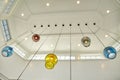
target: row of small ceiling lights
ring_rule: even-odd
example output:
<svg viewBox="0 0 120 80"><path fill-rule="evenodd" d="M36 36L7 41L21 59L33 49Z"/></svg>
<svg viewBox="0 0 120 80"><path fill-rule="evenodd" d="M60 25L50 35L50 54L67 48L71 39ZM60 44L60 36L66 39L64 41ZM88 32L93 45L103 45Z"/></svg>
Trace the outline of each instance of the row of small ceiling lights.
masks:
<svg viewBox="0 0 120 80"><path fill-rule="evenodd" d="M50 5L50 3L45 3L47 4L45 5L49 7ZM80 4L80 1L76 1L77 4ZM110 13L110 10L105 11L108 13Z"/></svg>
<svg viewBox="0 0 120 80"><path fill-rule="evenodd" d="M50 5L50 3L46 3L46 6L49 7ZM80 1L76 1L77 4L80 4ZM110 10L105 11L108 13L110 13Z"/></svg>
<svg viewBox="0 0 120 80"><path fill-rule="evenodd" d="M50 3L45 3L47 4L45 5L49 7L50 5ZM80 1L76 1L77 4L80 4Z"/></svg>
<svg viewBox="0 0 120 80"><path fill-rule="evenodd" d="M57 27L59 25L56 24L53 26ZM89 23L85 23L85 26L89 25L87 24ZM35 28L38 26L34 25L34 29ZM93 23L93 25L96 25L96 23ZM65 24L62 24L62 26L65 26ZM69 26L72 26L72 24L69 24ZM80 26L80 24L77 24L77 26ZM50 25L46 25L49 27L50 27ZM42 27L43 27L43 25L39 26Z"/></svg>
<svg viewBox="0 0 120 80"><path fill-rule="evenodd" d="M76 4L79 4L82 3L78 0L77 2L76 0ZM46 3L46 6L49 7L50 5L50 3ZM107 10L106 13L110 13L110 10ZM22 18L24 15L24 13L21 13ZM8 3L8 0L5 0L5 3ZM9 1L11 2L15 1L13 0ZM7 8L6 11L8 11ZM9 5L8 7L10 7Z"/></svg>
<svg viewBox="0 0 120 80"><path fill-rule="evenodd" d="M46 6L49 7L50 5L50 3L46 3ZM106 13L110 13L110 10L106 10ZM77 4L80 4L80 1L76 1ZM22 18L24 15L24 13L21 13Z"/></svg>
<svg viewBox="0 0 120 80"><path fill-rule="evenodd" d="M50 3L46 3L46 6L49 7L50 5ZM80 4L80 1L76 1L77 4ZM21 13L22 18L24 15L24 13Z"/></svg>

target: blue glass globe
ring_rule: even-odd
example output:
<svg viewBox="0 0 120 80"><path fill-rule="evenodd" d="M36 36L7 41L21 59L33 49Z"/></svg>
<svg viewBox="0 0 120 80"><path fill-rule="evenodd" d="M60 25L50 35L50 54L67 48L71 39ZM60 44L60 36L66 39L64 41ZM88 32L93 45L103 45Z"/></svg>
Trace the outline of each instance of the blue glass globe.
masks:
<svg viewBox="0 0 120 80"><path fill-rule="evenodd" d="M2 54L1 52L2 56L6 57L10 57L13 53L13 48L9 46L4 47L2 50Z"/></svg>
<svg viewBox="0 0 120 80"><path fill-rule="evenodd" d="M116 58L117 53L116 49L110 46L109 46L105 48L103 52L105 57L109 59L112 59Z"/></svg>

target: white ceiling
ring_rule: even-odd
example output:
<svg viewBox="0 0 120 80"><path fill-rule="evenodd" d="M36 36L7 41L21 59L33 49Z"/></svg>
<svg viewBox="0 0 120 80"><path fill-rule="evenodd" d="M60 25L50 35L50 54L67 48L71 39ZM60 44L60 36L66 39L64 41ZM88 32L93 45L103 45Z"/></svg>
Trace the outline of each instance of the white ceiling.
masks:
<svg viewBox="0 0 120 80"><path fill-rule="evenodd" d="M31 57L38 49L40 47L39 51L36 53L42 55L47 55L48 53L52 53L55 49L55 53L56 55L71 56L69 55L75 56L76 60L77 61L79 60L79 56L84 54L89 55L94 55L98 54L103 55L103 51L104 47L102 43L106 46L114 46L117 42L110 37L111 36L105 37L108 33L117 40L119 41L120 29L120 6L118 0L80 0L80 4L76 4L77 0L17 0L17 3L12 10L11 14L7 14L10 16L3 16L1 17L6 17L8 20L10 31L11 32L12 40L7 43L9 45L15 46L19 49L25 54L24 59L27 59ZM21 79L28 79L30 80L34 79L38 80L39 79L44 79L48 80L49 78L61 80L61 79L65 80L69 80L70 79L69 70L70 70L69 63L63 62L62 61L56 66L55 70L49 72L43 68L44 64L42 61L39 65L39 62L32 63L24 74ZM77 75L79 74L84 75L82 76L81 76L83 80L88 80L87 76L86 79L84 70L89 74L86 75L92 80L92 75L94 78L93 80L103 80L103 77L98 79L91 74L92 73L97 73L97 76L101 75L103 76L104 71L102 72L104 65L102 61L98 61L99 63L95 62L95 66L93 68L94 62L90 63L88 60L88 62L82 63L76 62L72 62L73 65L72 70L77 72L75 73L74 71L73 74L73 78L71 79L76 80L81 78ZM8 73L5 67L0 68L1 72L6 75L10 78L17 78L24 68L28 61L21 60L21 57L19 57L15 54L13 57L6 60L3 58L1 58L1 63L4 62L3 66L10 65L10 62L7 62L7 60L11 60L11 62L16 63L11 65L17 65L18 69L17 68L12 68L12 66L9 66L13 69L9 70L8 71L13 73ZM91 46L87 48L85 47L81 44L81 40L83 36L89 36L91 40ZM41 35L40 36L40 41L38 42L33 42L32 39L32 35L36 33ZM32 74L32 71L36 73L38 73L42 75L44 77L39 78L39 74ZM108 75L105 79L118 80L110 76L108 79ZM111 63L106 61L105 64L108 67ZM3 41L2 34L1 34L0 38L2 39L1 43L5 42ZM116 72L118 69L118 67L114 66ZM39 67L42 67L40 72L38 70ZM112 69L110 66L109 69L105 69L106 71ZM55 76L54 78L51 73L52 72L53 72ZM51 4L48 6L46 6L46 2L47 3ZM70 31L71 33L71 44L70 41ZM87 69L87 70L83 69L84 67L85 65ZM115 73L116 77L118 77L118 73ZM12 72L11 70L15 70L17 72ZM118 63L116 62L115 61L112 65ZM45 78L46 73L48 73L47 77ZM83 67L79 70L80 65L81 66ZM79 65L78 66L78 67L74 65L75 64ZM63 71L67 71L65 73L61 72ZM62 79L62 74L64 74L63 78ZM91 69L95 69L92 72ZM61 76L57 76L57 72L59 75ZM28 75L32 75L29 78ZM34 28L35 24L37 26ZM41 44L45 41L43 45ZM70 48L71 50L71 55L70 52ZM85 25L87 22L87 26ZM3 44L0 45L1 47ZM116 49L119 50L120 48ZM18 63L15 62L16 60ZM97 72L99 69L98 74ZM96 23L96 25L93 24ZM54 25L57 24L57 26ZM72 24L72 26L69 25ZM77 25L80 24L80 26ZM47 26L50 25L50 27ZM64 66L61 65L63 64ZM36 65L38 66L33 66ZM98 67L101 66L103 67ZM75 76L74 73L76 74Z"/></svg>
<svg viewBox="0 0 120 80"><path fill-rule="evenodd" d="M14 4L15 8L14 6L10 15L9 13L8 20L12 39L8 44L14 43L16 47L17 45L26 53L24 54L29 56L33 54L39 48L43 41L47 38L46 42L41 47L39 51L39 53L48 54L49 52L53 52L55 49L55 53L65 54L65 53L69 54L70 50L70 31L71 33L71 48L72 54L78 54L78 55L82 53L98 53L98 52L102 54L104 48L104 44L106 46L113 46L117 42L109 36L105 38L105 35L108 35L108 33L116 39L118 40L119 38L120 25L119 23L120 19L119 12L120 14L119 8L119 4L117 1L109 0L90 0L92 1L86 0L80 0L80 4L77 4L77 0L53 1L55 0L50 1L46 0L45 1L39 0L16 0L17 4L16 5ZM83 36L87 36L91 38L91 46L87 48L85 47L81 44L81 40ZM36 33L41 35L40 36L40 41L38 42L33 42L32 39L32 35ZM46 2L47 3L51 4L48 6L46 6ZM1 42L2 44L3 39L3 37ZM86 24L88 25L86 27L85 23ZM4 14L3 17L5 17ZM96 23L96 25L93 24ZM64 26L61 25L65 24L64 25ZM80 24L80 26L77 25ZM59 41L56 40L60 39L59 40ZM72 26L69 25L71 24ZM47 26L49 25L50 27ZM36 26L35 28L33 27Z"/></svg>
<svg viewBox="0 0 120 80"><path fill-rule="evenodd" d="M0 17L1 15L1 14L3 11L8 1L9 0L0 0Z"/></svg>
<svg viewBox="0 0 120 80"><path fill-rule="evenodd" d="M114 40L110 37L105 38L105 36L109 31L113 37L117 39L119 37L115 34L119 34L118 32L120 31L119 26L120 17L119 16L119 7L115 5L117 4L115 1L111 0L85 0L81 0L79 5L76 2L76 0L71 0L59 1L54 0L50 1L46 0L21 0L16 4L18 4L9 18L9 23L11 30L12 38L23 48L30 53L32 53L37 50L40 45L44 39L48 36L49 36L47 40L44 45L43 45L39 51L46 51L43 53L53 52L53 51L57 42L56 53L61 53L65 52L69 53L70 47L70 39L69 35L70 31L70 27L69 24L72 24L71 29L71 37L72 43L71 41L72 52L73 54L77 52L102 52L104 48L104 47L99 40L100 39L104 44L106 46L113 45L115 44L115 40ZM89 36L91 39L91 46L87 48L82 46L81 41L81 37L82 39L83 35L84 32L84 36ZM41 40L38 42L33 42L31 38L32 36L31 32L40 34ZM99 39L94 35L89 28L91 28L96 34L99 38ZM46 2L50 4L50 6L46 6ZM58 42L57 43L58 36L60 38ZM30 36L26 36L28 35L26 33L31 34ZM107 13L107 10L111 11L109 12L111 13ZM63 28L62 24L66 25ZM60 37L59 36L59 34L63 34ZM97 23L94 26L93 23ZM55 27L55 24L57 24L57 27ZM34 28L34 25L36 25L36 28ZM26 41L25 38L29 38ZM88 26L85 25L87 22ZM61 30L62 28L62 33L60 32ZM80 26L77 25L80 24ZM40 26L43 25L43 27ZM50 27L47 26L50 25ZM80 46L77 45L81 44L80 45ZM25 16L20 16L23 15ZM53 45L52 47L50 46Z"/></svg>

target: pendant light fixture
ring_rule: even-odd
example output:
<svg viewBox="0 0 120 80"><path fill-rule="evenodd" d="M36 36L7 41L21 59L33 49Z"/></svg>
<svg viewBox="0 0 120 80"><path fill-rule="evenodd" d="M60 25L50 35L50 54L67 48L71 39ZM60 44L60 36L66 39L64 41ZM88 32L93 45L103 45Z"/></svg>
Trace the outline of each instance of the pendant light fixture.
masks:
<svg viewBox="0 0 120 80"><path fill-rule="evenodd" d="M109 59L112 59L116 58L117 53L116 55L117 52L115 48L110 46L109 46L105 48L103 52L105 57Z"/></svg>
<svg viewBox="0 0 120 80"><path fill-rule="evenodd" d="M35 34L32 36L32 40L35 42L37 42L41 39L40 38L39 34Z"/></svg>
<svg viewBox="0 0 120 80"><path fill-rule="evenodd" d="M80 24L78 24L78 27L83 37L81 40L81 44L82 43L84 47L89 47L91 43L91 39L87 36L84 36L84 34L80 26ZM87 24L86 22L85 26Z"/></svg>
<svg viewBox="0 0 120 80"><path fill-rule="evenodd" d="M2 53L1 53L3 57L10 57L13 53L13 48L9 46L7 46L2 49Z"/></svg>
<svg viewBox="0 0 120 80"><path fill-rule="evenodd" d="M89 26L88 27L91 31L101 43L103 46L104 47L105 47L103 51L104 56L109 59L115 59L117 55L117 52L115 48L111 46L106 47L104 44L99 38L96 34L96 32L95 34ZM110 35L109 35L111 38L120 44L120 42L118 41Z"/></svg>
<svg viewBox="0 0 120 80"><path fill-rule="evenodd" d="M52 53L48 54L45 58L45 67L48 69L53 69L56 64L57 64L58 60L57 56L55 54Z"/></svg>
<svg viewBox="0 0 120 80"><path fill-rule="evenodd" d="M81 39L81 41L84 47L89 47L91 43L91 39L89 37L85 36Z"/></svg>
<svg viewBox="0 0 120 80"><path fill-rule="evenodd" d="M105 57L109 59L115 59L117 55L117 52L115 48L111 46L109 46L105 48L103 52ZM115 41L119 44L120 44L120 42L109 34L110 33L107 33L108 35L109 36Z"/></svg>

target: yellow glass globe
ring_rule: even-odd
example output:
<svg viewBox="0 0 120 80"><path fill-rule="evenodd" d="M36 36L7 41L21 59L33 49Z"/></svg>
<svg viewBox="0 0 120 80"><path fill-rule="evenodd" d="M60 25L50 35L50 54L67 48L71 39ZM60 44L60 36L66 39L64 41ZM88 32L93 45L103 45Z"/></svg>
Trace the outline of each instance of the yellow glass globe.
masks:
<svg viewBox="0 0 120 80"><path fill-rule="evenodd" d="M51 62L46 62L45 65L46 68L49 69L53 69L54 68L54 64Z"/></svg>
<svg viewBox="0 0 120 80"><path fill-rule="evenodd" d="M58 61L58 59L56 55L52 53L48 54L45 58L45 62L48 63L46 62L51 62L55 65Z"/></svg>

